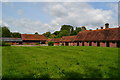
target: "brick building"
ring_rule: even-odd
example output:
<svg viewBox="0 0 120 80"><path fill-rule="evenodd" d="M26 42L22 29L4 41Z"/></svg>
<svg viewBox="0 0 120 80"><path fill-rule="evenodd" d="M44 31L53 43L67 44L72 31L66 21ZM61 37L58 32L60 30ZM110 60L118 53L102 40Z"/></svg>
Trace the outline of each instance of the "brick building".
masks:
<svg viewBox="0 0 120 80"><path fill-rule="evenodd" d="M50 41L54 42L54 46L62 46L60 45L67 46L93 46L108 47L120 47L120 27L116 28L109 28L109 24L107 22L105 25L105 30L102 26L101 29L98 29L98 28L95 30L86 30L85 26L82 26L82 31L80 31L77 35L73 36L63 36L62 38L58 38L48 39L44 36L43 35L27 34L21 34L21 38L0 38L0 40L4 41L13 45L20 44L24 44L22 45L27 44L31 45L40 44L48 44L49 40Z"/></svg>
<svg viewBox="0 0 120 80"><path fill-rule="evenodd" d="M61 39L61 43L65 46L76 46L77 45L74 41L76 37L77 36L63 36Z"/></svg>
<svg viewBox="0 0 120 80"><path fill-rule="evenodd" d="M65 46L93 46L108 47L120 47L120 28L109 28L109 24L107 23L105 24L105 28L104 30L102 26L101 29L98 29L98 28L95 30L86 30L85 26L82 26L82 31L81 31L75 36L65 36L60 39L60 44L63 44ZM56 43L54 40L52 41Z"/></svg>
<svg viewBox="0 0 120 80"><path fill-rule="evenodd" d="M23 40L22 43L23 44L28 44L32 45L39 44L45 44L45 43L47 39L46 37L42 35L30 34L21 34L21 39Z"/></svg>

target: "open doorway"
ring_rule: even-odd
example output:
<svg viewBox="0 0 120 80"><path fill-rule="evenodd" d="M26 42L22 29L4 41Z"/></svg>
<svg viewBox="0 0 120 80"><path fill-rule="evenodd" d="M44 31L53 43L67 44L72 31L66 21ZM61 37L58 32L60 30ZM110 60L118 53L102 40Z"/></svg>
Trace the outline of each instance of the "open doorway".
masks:
<svg viewBox="0 0 120 80"><path fill-rule="evenodd" d="M100 46L100 42L97 42L97 46Z"/></svg>
<svg viewBox="0 0 120 80"><path fill-rule="evenodd" d="M110 47L110 43L108 42L106 42L106 47Z"/></svg>
<svg viewBox="0 0 120 80"><path fill-rule="evenodd" d="M77 46L79 46L79 42L77 42Z"/></svg>
<svg viewBox="0 0 120 80"><path fill-rule="evenodd" d="M84 42L82 42L82 46L84 46Z"/></svg>
<svg viewBox="0 0 120 80"><path fill-rule="evenodd" d="M65 42L65 46L68 46L69 43L67 42Z"/></svg>

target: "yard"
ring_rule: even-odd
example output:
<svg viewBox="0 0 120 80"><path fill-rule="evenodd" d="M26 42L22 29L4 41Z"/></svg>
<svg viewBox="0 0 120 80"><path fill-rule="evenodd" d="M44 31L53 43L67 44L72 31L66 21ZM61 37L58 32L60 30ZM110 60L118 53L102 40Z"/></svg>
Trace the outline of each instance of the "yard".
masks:
<svg viewBox="0 0 120 80"><path fill-rule="evenodd" d="M2 69L3 73L2 71L3 78L100 78L114 78L118 77L118 48L99 47L90 47L81 46L83 47L77 46L33 46L29 47L19 46L13 46L9 47L2 47L2 63L3 61Z"/></svg>

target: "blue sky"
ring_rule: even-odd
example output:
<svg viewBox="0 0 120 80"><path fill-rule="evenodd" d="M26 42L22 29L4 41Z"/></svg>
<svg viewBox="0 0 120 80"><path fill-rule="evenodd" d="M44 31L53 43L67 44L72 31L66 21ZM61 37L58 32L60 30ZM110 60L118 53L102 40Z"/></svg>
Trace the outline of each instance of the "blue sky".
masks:
<svg viewBox="0 0 120 80"><path fill-rule="evenodd" d="M63 3L57 2L59 3L51 2L3 2L2 5L2 16L3 24L8 26L11 30L11 31L15 31L23 33L33 33L37 31L37 32L41 34L47 31L49 31L53 32L60 29L60 26L63 24L68 24L72 25L76 27L85 26L87 26L88 29L95 29L98 27L104 26L105 22L109 22L113 28L117 26L117 2L85 2L87 3L79 2L73 3L65 2L67 3L61 2ZM1 3L0 5L1 7Z"/></svg>

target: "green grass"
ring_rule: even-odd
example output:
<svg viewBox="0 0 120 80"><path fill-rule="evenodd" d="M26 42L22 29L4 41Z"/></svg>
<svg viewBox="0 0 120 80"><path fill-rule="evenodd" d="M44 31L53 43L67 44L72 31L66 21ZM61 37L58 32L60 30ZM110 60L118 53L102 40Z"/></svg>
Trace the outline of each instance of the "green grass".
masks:
<svg viewBox="0 0 120 80"><path fill-rule="evenodd" d="M88 47L82 46L84 47L76 46L49 46L25 47L15 47L12 46L8 47L2 47L2 57L3 65L2 69L3 73L3 78L114 78L118 77L118 48L98 47Z"/></svg>

